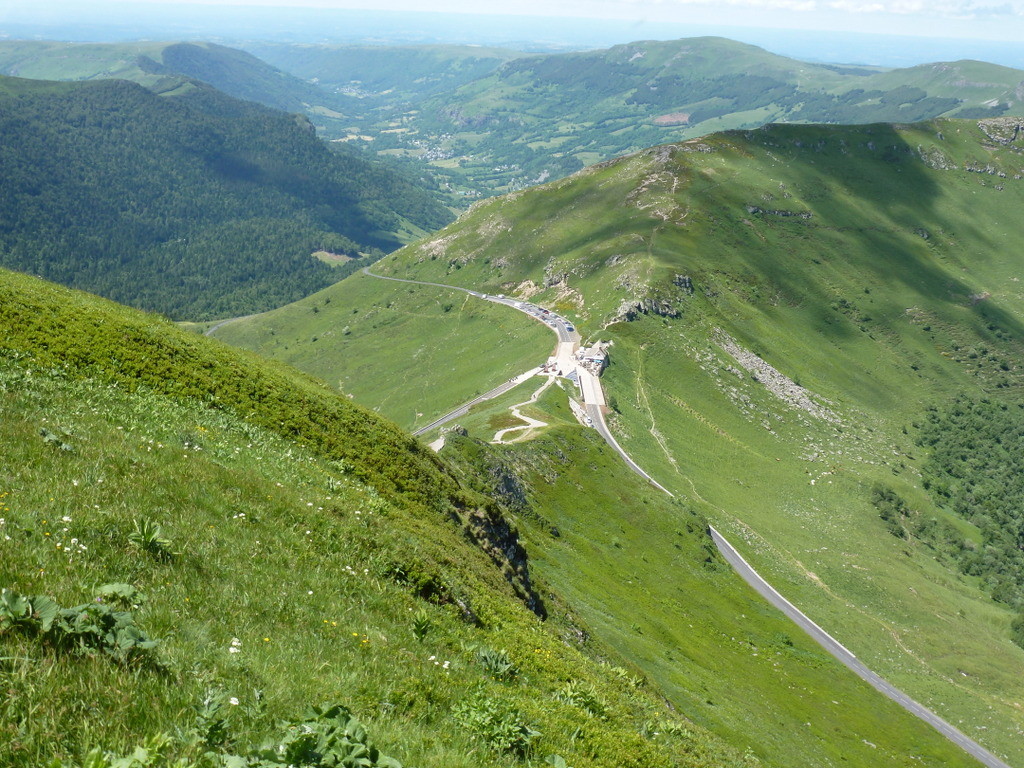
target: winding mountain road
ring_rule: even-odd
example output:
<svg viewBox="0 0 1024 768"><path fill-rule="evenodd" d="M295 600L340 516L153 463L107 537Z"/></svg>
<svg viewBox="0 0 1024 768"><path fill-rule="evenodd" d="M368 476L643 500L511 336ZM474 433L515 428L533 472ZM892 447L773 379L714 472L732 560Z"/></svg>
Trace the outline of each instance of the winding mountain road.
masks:
<svg viewBox="0 0 1024 768"><path fill-rule="evenodd" d="M722 556L746 583L789 618L826 651L863 680L907 711L921 719L988 768L1012 768L1009 765L923 705L919 703L870 669L850 651L773 588L714 527L709 526L710 535ZM580 336L568 321L548 311L541 310L542 315L535 314L536 305L474 291L456 286L376 275L366 267L362 273L375 278L462 291L485 300L508 305L546 323L558 336L556 355L560 367L566 364L565 351L574 352ZM605 402L599 378L579 365L575 367L586 414L595 429L630 469L669 496L674 496L635 463L611 434L604 417ZM537 368L478 397L438 420L412 434L419 435L465 413L476 403L499 395L542 369Z"/></svg>

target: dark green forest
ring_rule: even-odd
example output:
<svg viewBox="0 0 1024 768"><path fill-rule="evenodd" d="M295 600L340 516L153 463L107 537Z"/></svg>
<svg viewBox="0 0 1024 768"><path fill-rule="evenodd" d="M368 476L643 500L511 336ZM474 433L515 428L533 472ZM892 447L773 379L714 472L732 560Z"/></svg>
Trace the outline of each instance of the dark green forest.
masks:
<svg viewBox="0 0 1024 768"><path fill-rule="evenodd" d="M402 244L396 234L407 222L428 231L444 225L452 216L426 192L381 165L347 150L335 151L317 138L307 119L231 98L205 85L187 81L171 95L158 95L125 80L60 84L2 78L0 92L0 264L179 319L206 319L261 311L297 299L330 284L344 274L310 256L320 250L372 259Z"/></svg>
<svg viewBox="0 0 1024 768"><path fill-rule="evenodd" d="M963 396L944 409L929 409L917 442L931 451L923 472L925 486L939 503L975 525L981 532L981 546L961 542L954 552L964 572L981 579L995 600L1014 607L1020 615L1013 625L1014 640L1024 648L1024 404L1002 402L986 399L975 401Z"/></svg>

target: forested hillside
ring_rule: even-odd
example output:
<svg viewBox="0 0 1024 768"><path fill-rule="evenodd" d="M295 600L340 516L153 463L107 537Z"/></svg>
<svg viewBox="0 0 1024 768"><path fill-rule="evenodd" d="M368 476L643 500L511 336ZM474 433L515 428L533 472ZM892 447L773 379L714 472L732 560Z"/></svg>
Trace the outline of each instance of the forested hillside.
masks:
<svg viewBox="0 0 1024 768"><path fill-rule="evenodd" d="M0 87L0 264L176 317L196 319L261 311L318 290L342 275L311 255L317 251L371 259L413 236L446 223L451 215L425 192L387 170L354 155L332 151L318 139L306 119L230 98L204 85L182 80L174 92L159 96L138 85L120 80L62 84L3 78Z"/></svg>

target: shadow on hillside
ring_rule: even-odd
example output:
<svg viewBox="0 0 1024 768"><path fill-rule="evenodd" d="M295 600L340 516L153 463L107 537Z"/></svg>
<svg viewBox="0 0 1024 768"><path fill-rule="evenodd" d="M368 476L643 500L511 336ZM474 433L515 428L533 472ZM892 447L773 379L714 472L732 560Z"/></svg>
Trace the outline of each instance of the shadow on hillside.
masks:
<svg viewBox="0 0 1024 768"><path fill-rule="evenodd" d="M756 247L742 257L752 271L764 276L797 300L819 300L826 306L837 297L824 269L818 271L804 260L810 259L854 280L859 273L866 289L873 285L896 288L896 295L918 295L925 303L964 306L985 323L994 323L1018 338L1024 338L1024 325L1015 315L990 302L979 302L972 296L978 286L968 286L958 274L964 258L975 256L978 264L1005 246L995 241L972 216L968 198L958 170L936 171L921 161L917 149L890 125L846 126L776 125L745 135L759 156L761 147L787 166L778 172L798 201L777 200L778 208L809 209L813 217L807 220L759 214L791 258L769 257ZM951 216L949 202L958 198L964 203ZM876 312L884 294L897 298L886 290L874 295ZM853 333L833 324L830 334ZM738 199L731 201L741 209L741 218L749 213ZM889 309L900 313L908 307L893 304ZM949 174L950 186L945 186L942 174ZM735 194L750 193L746 187Z"/></svg>

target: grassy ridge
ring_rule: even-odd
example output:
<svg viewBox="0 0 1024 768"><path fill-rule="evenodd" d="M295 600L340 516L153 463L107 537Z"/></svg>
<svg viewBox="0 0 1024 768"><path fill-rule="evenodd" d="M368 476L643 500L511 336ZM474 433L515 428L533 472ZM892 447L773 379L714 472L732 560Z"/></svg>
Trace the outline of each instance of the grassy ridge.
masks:
<svg viewBox="0 0 1024 768"><path fill-rule="evenodd" d="M587 334L615 340L605 386L616 409L612 427L640 465L731 533L755 567L866 662L1011 762L1019 757L1021 650L1010 641L1011 609L993 601L978 578L963 574L923 539L896 540L870 501L877 482L905 497L916 515L956 527L967 542L980 543L980 531L941 507L920 483L923 455L913 426L927 410L961 395L1019 402L1024 348L1024 299L1018 275L1024 167L1013 121L995 122L941 121L913 126L775 126L757 131L728 133L655 149L589 169L570 179L482 204L433 239L383 260L379 271L509 294L529 281L544 290L534 299L564 312ZM816 416L786 401L800 385L832 416ZM774 379L765 362L787 378ZM429 257L443 245L444 259Z"/></svg>

